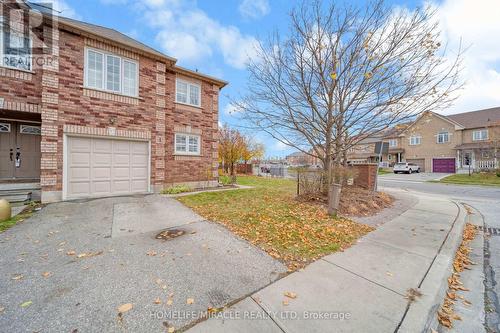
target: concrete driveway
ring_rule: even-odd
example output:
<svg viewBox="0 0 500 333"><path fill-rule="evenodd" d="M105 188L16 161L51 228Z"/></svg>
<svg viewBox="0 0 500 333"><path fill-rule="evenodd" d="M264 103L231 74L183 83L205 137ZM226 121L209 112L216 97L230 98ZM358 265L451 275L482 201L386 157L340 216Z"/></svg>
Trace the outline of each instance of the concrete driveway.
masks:
<svg viewBox="0 0 500 333"><path fill-rule="evenodd" d="M49 205L29 219L0 235L0 291L0 326L4 332L164 332L169 325L178 328L194 322L210 307L219 307L249 294L277 279L286 269L283 265L217 224L206 221L173 199L152 195L150 196L113 198L76 202L66 202ZM173 228L185 231L184 235L168 240L154 239L160 229ZM119 317L117 307L127 303L133 304L133 308Z"/></svg>
<svg viewBox="0 0 500 333"><path fill-rule="evenodd" d="M413 182L423 182L433 180L439 180L450 175L445 173L423 173L401 174L397 174L392 173L388 174L381 175L378 177L382 180L388 180L406 182L406 181Z"/></svg>

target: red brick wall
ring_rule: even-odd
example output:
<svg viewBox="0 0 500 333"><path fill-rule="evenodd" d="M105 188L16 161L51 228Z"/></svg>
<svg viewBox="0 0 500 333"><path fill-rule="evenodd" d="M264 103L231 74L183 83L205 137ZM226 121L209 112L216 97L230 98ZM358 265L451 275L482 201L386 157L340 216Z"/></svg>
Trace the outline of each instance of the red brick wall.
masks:
<svg viewBox="0 0 500 333"><path fill-rule="evenodd" d="M37 112L42 114L42 191L61 191L63 179L63 136L65 125L74 125L105 130L111 128L141 133L141 137L151 138L151 184L159 186L173 183L217 180L217 144L216 137L218 117L218 98L219 88L208 82L193 79L202 84L201 108L186 107L175 103L175 79L178 74L168 69L166 64L153 59L124 50L120 51L138 58L139 66L139 99L104 93L84 88L84 55L85 45L100 46L119 50L113 46L94 42L72 33L60 30L59 35L59 69L34 69L34 74L0 68L0 92L5 101L17 102L21 104L32 103L35 107ZM184 132L200 134L202 143L201 156L174 156L174 136L176 132ZM20 74L23 79L12 77Z"/></svg>
<svg viewBox="0 0 500 333"><path fill-rule="evenodd" d="M357 173L357 175L354 180L355 185L368 189L373 189L376 181L377 164L356 164L352 166Z"/></svg>

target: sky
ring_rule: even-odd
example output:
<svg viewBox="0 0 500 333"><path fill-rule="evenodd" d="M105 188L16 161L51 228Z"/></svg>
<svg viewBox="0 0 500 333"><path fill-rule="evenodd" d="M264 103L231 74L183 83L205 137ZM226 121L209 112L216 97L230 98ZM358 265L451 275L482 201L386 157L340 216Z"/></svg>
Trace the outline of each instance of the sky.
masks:
<svg viewBox="0 0 500 333"><path fill-rule="evenodd" d="M236 127L239 123L229 103L230 98L235 98L246 90L247 74L244 63L255 54L254 45L274 31L287 32L288 14L297 1L288 0L83 0L56 0L55 7L65 16L116 29L179 60L178 65L193 69L228 81L229 85L220 92L220 122ZM439 111L444 114L467 112L500 105L500 21L497 16L500 11L500 0L388 0L389 5L411 9L428 3L437 9L444 43L453 51L461 43L468 48L464 58L465 69L461 75L466 85L459 98L450 109ZM252 133L255 139L265 144L267 156L285 156L294 150L261 133ZM360 5L364 0L356 0Z"/></svg>

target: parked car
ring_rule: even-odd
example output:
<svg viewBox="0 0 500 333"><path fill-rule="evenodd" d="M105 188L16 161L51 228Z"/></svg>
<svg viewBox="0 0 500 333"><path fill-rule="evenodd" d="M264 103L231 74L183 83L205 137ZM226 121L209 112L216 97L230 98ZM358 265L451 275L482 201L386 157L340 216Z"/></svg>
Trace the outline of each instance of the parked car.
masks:
<svg viewBox="0 0 500 333"><path fill-rule="evenodd" d="M420 171L420 166L417 165L413 163L400 162L402 163L396 163L393 168L393 171L395 174L400 173L406 173L410 174L414 172L419 173Z"/></svg>

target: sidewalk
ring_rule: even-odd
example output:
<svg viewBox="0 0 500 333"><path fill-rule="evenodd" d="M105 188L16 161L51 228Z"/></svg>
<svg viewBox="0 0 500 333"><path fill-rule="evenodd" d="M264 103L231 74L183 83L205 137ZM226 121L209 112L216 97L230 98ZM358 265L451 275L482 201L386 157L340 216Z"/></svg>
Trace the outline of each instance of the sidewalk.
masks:
<svg viewBox="0 0 500 333"><path fill-rule="evenodd" d="M367 331L393 332L401 328L402 333L408 330L421 331L430 312L440 301L441 286L446 283L446 279L463 227L464 219L458 205L441 197L415 195L419 201L410 209L381 226L344 252L329 255L257 292L215 316L191 328L189 332L359 332ZM411 288L420 289L423 295L408 307L407 291ZM284 296L286 292L296 293L295 299ZM410 318L406 323L407 312ZM420 305L413 309L413 304Z"/></svg>

